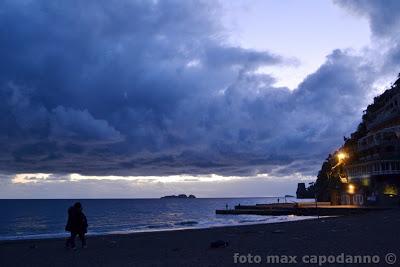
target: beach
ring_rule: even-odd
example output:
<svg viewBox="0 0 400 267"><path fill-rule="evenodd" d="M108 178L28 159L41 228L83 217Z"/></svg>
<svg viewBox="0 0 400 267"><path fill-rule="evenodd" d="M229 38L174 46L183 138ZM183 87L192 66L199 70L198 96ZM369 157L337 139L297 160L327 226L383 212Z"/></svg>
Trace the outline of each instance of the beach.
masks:
<svg viewBox="0 0 400 267"><path fill-rule="evenodd" d="M361 266L394 266L386 264L384 256L391 252L400 257L399 239L400 235L400 213L398 209L372 212L367 214L291 222L237 226L171 231L139 233L119 235L88 236L88 249L68 250L64 248L65 239L53 239L6 241L0 242L0 266L241 266L250 265L246 256L247 263L242 263L238 261L244 259L243 255L259 256L262 260L259 264L266 266L280 266L266 262L267 255L288 256L296 257L297 263L288 264L284 266L319 266L315 264L302 262L302 258L308 255L327 256L331 255L336 256L341 254L353 256L362 255L379 256L380 264L365 264ZM226 247L211 248L210 244L218 239L229 243ZM360 266L336 263L328 266Z"/></svg>

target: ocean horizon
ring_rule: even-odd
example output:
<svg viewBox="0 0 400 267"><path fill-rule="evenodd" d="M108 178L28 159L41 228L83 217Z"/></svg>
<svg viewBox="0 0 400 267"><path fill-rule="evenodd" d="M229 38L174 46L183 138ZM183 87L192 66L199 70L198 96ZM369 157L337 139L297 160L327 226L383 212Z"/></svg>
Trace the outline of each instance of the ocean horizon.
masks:
<svg viewBox="0 0 400 267"><path fill-rule="evenodd" d="M184 199L157 199L153 198L129 199L8 199L0 199L0 240L42 239L67 237L68 233L64 231L67 218L67 209L77 201L81 202L89 223L88 235L125 234L139 232L164 231L228 226L252 224L283 222L315 218L311 216L295 216L291 215L283 216L235 215L215 215L215 209L233 208L237 204L246 205L277 202L278 197L239 197L237 198L206 198ZM294 202L305 201L293 198L287 198L286 202ZM281 202L285 201L284 197L279 197Z"/></svg>

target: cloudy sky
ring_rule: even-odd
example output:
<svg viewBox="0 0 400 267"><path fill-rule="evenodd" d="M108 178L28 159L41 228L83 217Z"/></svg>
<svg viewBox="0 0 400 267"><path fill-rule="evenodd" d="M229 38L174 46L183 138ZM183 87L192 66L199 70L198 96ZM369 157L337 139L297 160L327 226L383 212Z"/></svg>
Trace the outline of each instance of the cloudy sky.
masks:
<svg viewBox="0 0 400 267"><path fill-rule="evenodd" d="M333 1L261 0L216 1L130 0L49 1L45 0L2 0L0 6L0 198L150 197L176 193L191 193L200 197L235 196L274 196L294 193L297 182L308 182L314 179L324 158L342 144L343 136L348 136L360 121L363 109L397 77L400 60L400 34L400 1L346 0Z"/></svg>

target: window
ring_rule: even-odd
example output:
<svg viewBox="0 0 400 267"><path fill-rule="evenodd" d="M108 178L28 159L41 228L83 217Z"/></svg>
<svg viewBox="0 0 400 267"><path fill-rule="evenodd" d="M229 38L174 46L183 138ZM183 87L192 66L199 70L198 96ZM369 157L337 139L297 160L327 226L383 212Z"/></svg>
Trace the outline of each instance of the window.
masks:
<svg viewBox="0 0 400 267"><path fill-rule="evenodd" d="M363 205L363 195L359 194L357 194L353 196L353 200L354 204L359 205Z"/></svg>
<svg viewBox="0 0 400 267"><path fill-rule="evenodd" d="M378 172L380 169L379 170L379 165L380 164L376 163L374 165L374 171Z"/></svg>

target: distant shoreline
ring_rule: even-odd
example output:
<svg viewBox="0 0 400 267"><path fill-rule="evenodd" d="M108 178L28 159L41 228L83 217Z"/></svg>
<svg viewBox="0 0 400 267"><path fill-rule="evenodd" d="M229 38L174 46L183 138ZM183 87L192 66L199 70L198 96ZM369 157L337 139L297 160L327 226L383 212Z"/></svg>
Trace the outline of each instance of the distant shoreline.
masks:
<svg viewBox="0 0 400 267"><path fill-rule="evenodd" d="M72 201L81 200L158 200L161 198L159 197L153 197L151 198L0 198L0 201L7 200L59 200L68 200ZM283 200L284 196L262 196L242 197L197 197L196 195L196 199L250 199L269 198L273 198L277 199L279 198Z"/></svg>

